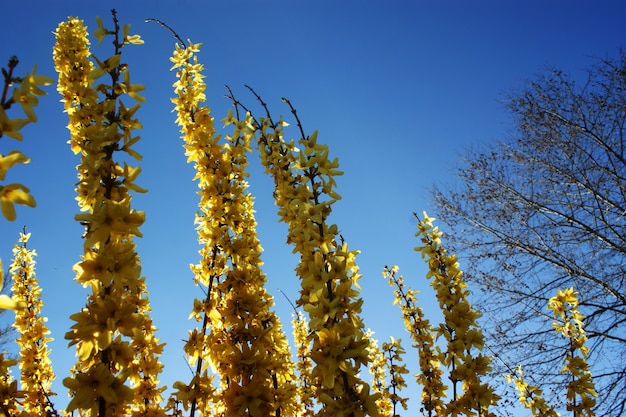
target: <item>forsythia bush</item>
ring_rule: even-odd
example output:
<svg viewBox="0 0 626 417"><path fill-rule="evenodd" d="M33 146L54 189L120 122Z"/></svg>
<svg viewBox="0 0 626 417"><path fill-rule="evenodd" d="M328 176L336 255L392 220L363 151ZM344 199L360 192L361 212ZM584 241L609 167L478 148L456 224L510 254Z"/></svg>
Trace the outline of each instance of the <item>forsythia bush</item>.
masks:
<svg viewBox="0 0 626 417"><path fill-rule="evenodd" d="M273 118L263 100L250 88L267 114L258 118L230 92L233 107L221 122L232 131L219 135L205 97L204 68L197 55L202 45L178 41L171 59L176 75L173 102L187 160L195 166L200 199L196 220L201 259L192 268L195 284L203 289L204 297L190 301L190 316L198 323L189 333L183 350L194 375L187 381L175 382L168 397L159 381L163 344L155 336L148 293L133 240L145 219L144 213L132 208L132 194L146 191L136 184L141 156L132 148L140 139L134 131L142 126L137 118L143 86L130 82L130 68L120 60L126 47L143 43L139 36L130 34L128 25L120 26L115 11L110 29L98 18L94 35L99 45L105 37L113 37L114 52L103 61L91 54L87 29L82 20L72 17L58 25L53 54L59 89L69 119L70 149L80 157L76 198L80 212L75 218L85 227L82 258L74 267L77 282L91 290L84 307L70 317L74 323L64 337L77 352L77 362L63 382L71 396L66 410L57 410L51 399L50 385L55 377L49 359L48 336L35 269L35 251L27 246L30 235L23 231L14 249L11 266L12 296L0 296L0 307L14 310L20 351L16 361L0 355L0 416L253 416L396 416L409 400L400 393L407 386L401 339L378 344L362 322L356 255L329 220L333 204L340 199L334 178L341 174L337 159L330 159L328 147L317 140L317 132L306 134L290 101L284 100L295 119L301 139L287 141L283 134L288 122ZM447 253L432 219L425 214L417 220L418 250L427 263L429 278L443 314L443 324L432 325L417 304L417 292L406 286L396 267L385 267L383 274L393 289L421 369L414 377L421 388L421 413L426 416L494 416L499 397L487 381L491 358L482 353L485 342L456 256ZM252 198L248 190L246 166L254 145L258 146L261 162L275 183L274 195L280 218L288 227L287 240L299 256L296 272L302 282L293 322L295 356L266 289ZM562 371L572 376L566 392L568 408L576 416L591 416L596 394L586 361L585 335L574 289L561 290L548 304L555 316L555 330L570 340ZM37 120L34 109L43 87L54 81L31 72L20 78L13 74L18 62L12 57L5 74L0 113L0 135L22 140L21 127ZM518 388L520 401L535 416L558 415L543 398L540 387L527 383L520 368L507 377ZM9 220L15 220L14 204L36 205L24 184L0 185L1 212ZM0 181L13 165L30 162L20 151L0 155ZM7 112L18 102L27 118L9 118ZM368 368L372 376L369 383L363 377Z"/></svg>

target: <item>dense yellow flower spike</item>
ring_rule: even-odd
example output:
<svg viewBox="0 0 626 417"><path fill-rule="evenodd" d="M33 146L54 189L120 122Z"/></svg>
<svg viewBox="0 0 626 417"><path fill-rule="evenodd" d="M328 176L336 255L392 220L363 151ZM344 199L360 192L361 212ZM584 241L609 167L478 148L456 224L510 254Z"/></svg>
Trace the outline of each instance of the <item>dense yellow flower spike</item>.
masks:
<svg viewBox="0 0 626 417"><path fill-rule="evenodd" d="M36 74L36 67L23 77L17 77L12 74L18 64L18 59L12 56L9 60L8 69L3 69L4 82L0 99L0 138L6 136L21 141L23 136L20 130L29 123L38 121L34 109L38 103L38 97L47 94L39 87L52 84L54 82L51 78ZM5 184L0 184L0 204L3 216L10 221L15 220L16 216L14 204L20 204L35 207L36 203L34 198L27 187L19 183ZM5 155L0 152L0 181L5 179L8 170L17 164L27 164L31 160L19 151L13 150ZM19 104L27 118L14 118L10 119L6 112L15 104ZM9 88L15 84L20 85L14 87L12 94L8 96Z"/></svg>
<svg viewBox="0 0 626 417"><path fill-rule="evenodd" d="M372 391L380 396L376 401L378 412L380 417L394 417L394 412L392 403L389 397L389 390L386 382L387 368L388 363L385 356L381 350L376 339L373 338L373 332L369 329L366 335L369 341L368 350L369 370L372 375Z"/></svg>
<svg viewBox="0 0 626 417"><path fill-rule="evenodd" d="M423 310L417 304L417 290L405 289L404 279L398 272L398 266L384 268L383 275L388 281L390 286L395 287L394 293L395 297L394 303L401 308L405 326L411 337L413 347L417 350L420 368L420 372L415 375L416 381L422 388L421 402L424 415L430 417L444 415L444 402L447 386L443 385L442 378L443 372L435 344L435 331L431 326L429 320L424 317Z"/></svg>
<svg viewBox="0 0 626 417"><path fill-rule="evenodd" d="M453 417L461 414L470 415L477 413L479 417L493 416L488 410L499 398L490 385L481 381L481 377L485 376L490 369L491 358L480 354L474 355L473 350L483 348L483 335L476 321L480 317L480 313L472 308L468 300L469 292L455 255L447 255L440 241L441 233L432 223L434 219L430 218L424 213L424 218L418 221L416 236L420 237L423 245L415 248L426 259L429 269L427 277L431 282L445 320L437 330L437 336L444 336L447 346L438 356L438 361L449 369L449 377L452 382L452 397L445 407L445 414Z"/></svg>
<svg viewBox="0 0 626 417"><path fill-rule="evenodd" d="M257 238L252 198L245 179L249 174L245 171L252 135L250 116L234 123L234 132L224 137L224 143L220 144L220 136L216 135L210 110L205 104L205 85L202 79L203 66L197 62L198 44L183 48L177 45L172 60L178 79L174 85L176 96L173 100L185 145L185 154L195 166L200 195L199 210L196 219L202 261L192 267L196 283L205 287L207 296L204 300L195 300L191 316L203 325L191 331L185 347L191 365L196 367L196 375L190 384L177 383L177 396L193 415L196 408L205 416L211 412L207 403L213 399L213 410L217 415L262 417L269 416L294 415L297 409L294 368L286 338L276 315L270 310L273 305L272 297L265 290L266 279L261 269L261 248ZM208 364L219 374L220 389L214 395L211 389L211 379L206 372Z"/></svg>
<svg viewBox="0 0 626 417"><path fill-rule="evenodd" d="M586 359L588 355L588 349L585 345L587 338L583 326L584 316L578 311L578 294L572 287L564 290L558 290L557 294L549 300L548 307L553 313L557 321L553 325L556 331L569 339L569 348L565 355L564 361L565 365L561 372L571 374L571 380L567 386L567 410L573 412L575 417L585 416L590 417L595 415L593 408L596 403L597 394Z"/></svg>
<svg viewBox="0 0 626 417"><path fill-rule="evenodd" d="M308 336L310 332L307 320L301 310L294 313L292 322L294 341L297 351L297 360L296 364L297 372L297 384L298 402L300 406L297 415L303 417L312 417L314 414L314 396L311 375L312 366L311 355L311 341Z"/></svg>
<svg viewBox="0 0 626 417"><path fill-rule="evenodd" d="M315 398L321 405L317 416L351 416L378 415L376 403L377 395L371 393L369 385L362 380L359 374L361 367L368 364L368 342L360 315L362 303L357 282L360 277L356 263L357 251L350 251L347 244L339 235L337 225L327 223L332 204L341 197L334 191L335 183L334 177L342 173L338 169L338 160L328 160L328 147L317 142L317 132L305 137L301 129L302 137L299 142L303 150L299 152L292 141L288 144L283 137L283 128L287 124L281 119L277 123L269 116L251 124L231 115L225 120L227 124L236 124L257 132L262 163L275 182L274 194L280 217L288 226L288 242L294 246L293 253L299 253L301 259L295 271L301 280L301 293L297 303L309 314L310 321L311 357L314 363L311 378Z"/></svg>
<svg viewBox="0 0 626 417"><path fill-rule="evenodd" d="M21 402L22 414L36 416L52 415L55 411L53 406L50 402L50 388L54 375L49 357L48 342L52 340L48 337L49 331L45 323L47 319L41 316L41 308L43 304L41 297L41 290L35 272L35 251L26 247L31 234L21 233L18 244L13 247L13 261L10 267L13 283L12 289L16 303L23 304L24 308L17 309L14 326L19 335L16 341L20 349L18 361L21 377L21 389L23 398Z"/></svg>
<svg viewBox="0 0 626 417"><path fill-rule="evenodd" d="M130 190L145 191L133 184L140 169L116 162L114 154L121 151L137 159L141 157L130 147L140 139L131 133L142 125L133 117L139 106L127 108L122 101L123 97L142 88L130 84L127 66L120 61L122 46L138 42L136 37L121 36L115 10L113 13L114 30L107 31L103 36L113 35L115 51L107 60L92 62L86 28L81 20L72 17L58 26L53 54L55 67L59 74L58 89L69 117L70 142L72 150L81 156L78 172L77 199L81 212L76 219L86 226L83 259L75 265L76 281L91 290L86 307L70 317L75 323L66 335L72 345L76 345L78 358L71 377L65 378L63 382L70 390L72 397L67 411L78 409L95 416L146 415L155 416L164 415L160 407L162 389L157 378L162 366L158 359L163 347L154 334L146 288L133 238L142 235L138 229L144 220L144 213L132 210ZM105 74L111 78L110 85L99 80Z"/></svg>

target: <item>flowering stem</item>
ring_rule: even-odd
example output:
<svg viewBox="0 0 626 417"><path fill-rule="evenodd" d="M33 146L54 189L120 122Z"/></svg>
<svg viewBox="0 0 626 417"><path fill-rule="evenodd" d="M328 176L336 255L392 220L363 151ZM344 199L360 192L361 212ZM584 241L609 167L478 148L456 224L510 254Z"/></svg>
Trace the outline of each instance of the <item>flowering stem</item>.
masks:
<svg viewBox="0 0 626 417"><path fill-rule="evenodd" d="M72 345L77 345L78 360L72 375L62 381L73 394L67 408L70 412L76 409L90 410L97 416L136 414L162 415L159 406L161 399L157 376L163 366L157 359L163 348L153 333L155 329L149 316L150 307L133 236L142 236L139 227L145 221L145 213L131 209L132 191L146 192L133 183L142 169L114 160L114 152L121 151L138 160L142 157L130 147L141 138L132 136L133 130L142 126L134 116L140 104L127 108L120 98L126 95L139 102L145 99L136 92L143 90L143 86L131 83L127 64L120 63L122 46L143 43L138 35L128 35L129 25L124 26L122 39L116 13L112 10L115 31L106 30L98 17L98 28L93 34L101 41L105 36L113 35L114 54L102 62L91 54L86 28L81 20L71 18L57 27L54 53L55 67L59 73L58 90L61 94L70 120L71 149L82 157L78 168L77 199L82 212L74 217L85 226L82 260L74 266L78 282L91 288L86 307L70 317L75 323L66 335ZM95 84L104 74L111 82Z"/></svg>
<svg viewBox="0 0 626 417"><path fill-rule="evenodd" d="M327 223L328 217L332 210L332 204L341 198L333 189L336 185L334 177L340 175L338 160L328 160L328 146L317 143L317 131L307 136L297 115L288 100L283 99L294 115L300 131L299 150L292 141L288 143L283 138L283 127L289 125L281 118L277 123L271 116L265 103L253 89L245 86L252 92L266 112L266 118L254 119L252 129L260 146L260 156L267 173L273 177L275 186L274 195L281 220L288 225L287 241L293 245L300 258L296 271L301 280L302 291L297 304L303 307L310 317L311 356L315 365L311 373L316 396L321 403L320 416L341 414L350 415L377 414L375 398L369 391L369 386L359 379L359 368L368 363L367 342L360 316L362 302L355 284L360 276L355 260L358 251L349 251L346 243L339 234L337 225ZM235 107L248 111L228 90Z"/></svg>
<svg viewBox="0 0 626 417"><path fill-rule="evenodd" d="M421 372L415 375L417 384L422 385L422 391L421 402L428 417L444 414L444 406L442 398L445 394L446 386L443 385L442 378L443 372L440 368L440 359L435 350L434 330L424 315L422 309L417 306L417 290L405 289L404 279L398 273L398 266L384 267L383 276L387 278L389 285L395 287L394 294L396 299L395 303L399 305L403 315L406 329L410 333L413 343L413 347L417 349Z"/></svg>
<svg viewBox="0 0 626 417"><path fill-rule="evenodd" d="M215 277L210 275L209 283L205 300L203 304L206 306L210 304L210 298L213 291L213 284ZM209 319L208 315L205 310L203 314L203 322L202 326L201 331L203 338L206 336L209 323ZM197 362L195 373L197 379L200 375L202 370L204 358L203 355L200 355ZM190 417L194 417L195 415L197 404L197 399L198 398L194 397L191 403L190 410ZM211 268L215 267L214 266L215 258L217 253L217 249L215 246L213 252L213 257L211 263ZM195 383L192 389L196 388Z"/></svg>
<svg viewBox="0 0 626 417"><path fill-rule="evenodd" d="M442 234L432 223L434 219L430 218L424 212L424 219L420 220L415 213L418 223L418 231L416 235L421 237L421 242L425 245L414 248L426 259L429 269L427 276L431 281L431 285L435 291L440 308L444 316L444 322L440 327L440 333L447 342L447 348L438 355L439 361L450 369L450 379L453 383L452 398L446 406L446 412L454 414L461 412L469 415L476 410L479 416L486 412L489 406L496 404L499 398L489 384L482 383L481 378L491 370L490 364L491 358L480 353L474 354L473 349L481 350L484 346L484 337L477 323L480 313L472 307L468 300L470 294L462 274L456 255L448 255L446 249L441 245L440 238ZM462 391L457 385L462 382Z"/></svg>
<svg viewBox="0 0 626 417"><path fill-rule="evenodd" d="M208 316L205 312L203 319L202 330L202 335L206 337L206 333L209 321ZM203 360L202 356L200 356L197 362L196 366L195 375L199 376L202 370ZM190 417L194 417L195 415L197 404L197 398L194 397L191 404L190 409ZM197 388L195 382L192 388L193 389ZM209 296L207 296L208 301Z"/></svg>
<svg viewBox="0 0 626 417"><path fill-rule="evenodd" d="M19 244L15 244L13 250L14 260L10 268L12 274L14 299L26 308L17 309L14 326L20 334L16 341L20 348L20 352L18 360L20 367L23 371L21 375L21 388L25 395L22 405L24 413L30 415L57 415L56 411L50 401L48 392L54 376L49 357L50 350L47 345L49 330L45 324L46 318L41 316L41 307L43 303L41 297L41 290L35 272L35 260L36 252L26 246L31 235L24 230L20 235Z"/></svg>

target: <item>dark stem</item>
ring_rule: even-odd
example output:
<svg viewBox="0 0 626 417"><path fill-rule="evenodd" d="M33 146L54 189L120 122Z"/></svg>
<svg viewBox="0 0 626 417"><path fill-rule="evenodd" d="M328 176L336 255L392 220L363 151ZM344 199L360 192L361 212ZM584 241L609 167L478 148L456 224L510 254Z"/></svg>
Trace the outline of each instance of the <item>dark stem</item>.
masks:
<svg viewBox="0 0 626 417"><path fill-rule="evenodd" d="M8 73L3 69L2 71L4 75L4 85L1 99L0 100L0 104L4 109L8 109L11 105L13 101L10 99L6 102L5 102L8 92L8 90L11 85L13 81L13 69L17 66L19 62L16 56L9 57L8 68Z"/></svg>
<svg viewBox="0 0 626 417"><path fill-rule="evenodd" d="M154 22L160 25L168 30L182 46L183 48L187 48L186 44L177 33L172 28L162 21L158 19L154 18L148 18L144 20L146 21L144 22Z"/></svg>

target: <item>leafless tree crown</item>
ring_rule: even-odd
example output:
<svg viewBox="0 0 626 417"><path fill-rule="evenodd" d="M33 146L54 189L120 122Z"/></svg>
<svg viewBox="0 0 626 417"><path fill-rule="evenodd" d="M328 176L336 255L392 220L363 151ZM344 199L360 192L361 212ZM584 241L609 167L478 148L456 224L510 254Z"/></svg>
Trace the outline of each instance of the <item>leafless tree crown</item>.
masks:
<svg viewBox="0 0 626 417"><path fill-rule="evenodd" d="M491 342L511 365L523 364L542 383L547 383L557 391L565 382L560 375L565 342L555 337L546 308L547 301L560 288L574 286L579 294L591 351L589 359L598 391L598 415L621 416L626 412L626 245L626 169L625 146L626 96L626 53L620 52L618 57L602 59L589 69L586 79L580 82L557 70L547 71L507 98L507 105L513 117L513 131L508 140L480 149L472 149L465 154L457 173L460 181L455 186L434 188L432 194L439 216L451 231L447 239L465 260L468 278L479 288L480 306L492 320L485 323L491 334Z"/></svg>

